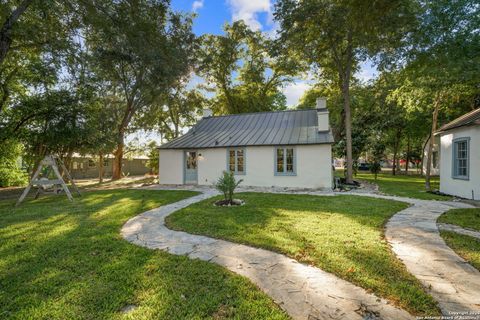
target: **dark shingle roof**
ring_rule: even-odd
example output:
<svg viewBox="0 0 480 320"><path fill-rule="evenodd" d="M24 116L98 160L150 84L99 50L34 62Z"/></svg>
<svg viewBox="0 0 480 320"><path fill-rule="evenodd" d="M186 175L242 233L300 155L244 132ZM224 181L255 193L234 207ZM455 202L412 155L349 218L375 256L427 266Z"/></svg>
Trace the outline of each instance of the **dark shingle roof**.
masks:
<svg viewBox="0 0 480 320"><path fill-rule="evenodd" d="M311 110L294 110L275 112L266 112L242 114L203 118L191 129L184 135L160 146L161 149L209 148L243 146L278 145L313 144L328 144L333 143L333 137L329 131L318 132L317 110Z"/></svg>
<svg viewBox="0 0 480 320"><path fill-rule="evenodd" d="M440 128L437 132L438 133L446 131L460 127L472 125L480 125L480 108L478 108L446 124Z"/></svg>

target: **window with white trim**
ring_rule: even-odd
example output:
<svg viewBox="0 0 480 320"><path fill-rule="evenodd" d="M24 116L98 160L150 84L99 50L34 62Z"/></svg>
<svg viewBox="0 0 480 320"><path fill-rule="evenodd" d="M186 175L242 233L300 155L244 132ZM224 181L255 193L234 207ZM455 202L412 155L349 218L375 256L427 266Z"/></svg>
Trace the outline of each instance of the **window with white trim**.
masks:
<svg viewBox="0 0 480 320"><path fill-rule="evenodd" d="M234 172L236 174L245 174L245 150L242 148L236 148L234 149L228 149L228 169L230 172Z"/></svg>
<svg viewBox="0 0 480 320"><path fill-rule="evenodd" d="M469 179L469 139L464 139L458 139L454 140L453 145L453 178L464 179Z"/></svg>
<svg viewBox="0 0 480 320"><path fill-rule="evenodd" d="M294 148L290 147L277 147L275 150L275 175L296 175L295 164L296 160Z"/></svg>

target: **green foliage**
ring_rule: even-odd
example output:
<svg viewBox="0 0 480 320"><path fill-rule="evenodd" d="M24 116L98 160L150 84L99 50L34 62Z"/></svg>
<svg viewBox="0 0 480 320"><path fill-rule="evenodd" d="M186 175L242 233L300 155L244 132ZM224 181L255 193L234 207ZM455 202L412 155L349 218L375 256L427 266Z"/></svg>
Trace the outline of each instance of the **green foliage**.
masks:
<svg viewBox="0 0 480 320"><path fill-rule="evenodd" d="M201 116L201 112L207 105L207 99L196 89L187 90L183 84L179 84L167 92L159 96L157 100L149 107L140 114L138 116L134 124L143 129L155 130L162 133L162 137L168 141L177 137L181 134L181 129L191 126L197 121L197 116Z"/></svg>
<svg viewBox="0 0 480 320"><path fill-rule="evenodd" d="M0 187L19 186L25 185L28 181L28 177L27 173L23 170L19 164L20 158L22 154L22 146L18 143L14 141L6 141L0 145Z"/></svg>
<svg viewBox="0 0 480 320"><path fill-rule="evenodd" d="M281 86L290 81L292 76L298 73L299 69L297 61L293 57L277 56L275 42L264 35L259 31L253 31L242 21L237 21L230 25L225 25L225 35L205 35L202 39L202 48L200 52L200 63L199 72L214 88L204 88L216 91L216 95L212 102L212 109L218 114L232 114L237 113L281 110L286 108L286 98L281 92Z"/></svg>
<svg viewBox="0 0 480 320"><path fill-rule="evenodd" d="M146 166L154 173L152 174L158 175L159 171L159 152L157 143L154 141L152 141L147 145L149 161L148 159Z"/></svg>
<svg viewBox="0 0 480 320"><path fill-rule="evenodd" d="M243 180L241 179L237 181L236 180L233 172L231 172L223 171L222 175L217 181L214 186L218 190L223 193L224 197L224 199L230 203L232 204L233 200L234 191Z"/></svg>

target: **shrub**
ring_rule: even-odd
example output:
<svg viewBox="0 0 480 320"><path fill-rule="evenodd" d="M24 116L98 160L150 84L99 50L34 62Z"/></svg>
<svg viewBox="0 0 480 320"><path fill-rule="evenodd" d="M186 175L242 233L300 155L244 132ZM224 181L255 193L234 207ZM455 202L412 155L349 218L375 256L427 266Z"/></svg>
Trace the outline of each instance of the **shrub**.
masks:
<svg viewBox="0 0 480 320"><path fill-rule="evenodd" d="M381 173L381 166L380 162L376 161L372 163L371 162L370 169L371 173L373 173L375 177L375 180L377 180L377 176L380 171Z"/></svg>
<svg viewBox="0 0 480 320"><path fill-rule="evenodd" d="M216 189L223 193L225 200L226 201L232 204L233 202L233 197L234 191L243 180L241 179L237 181L236 180L234 176L234 173L232 172L223 171L222 175L217 181L214 185Z"/></svg>
<svg viewBox="0 0 480 320"><path fill-rule="evenodd" d="M28 176L26 172L20 167L19 162L20 157L22 153L22 146L14 141L7 141L0 145L0 187L16 186L20 186L24 185L28 183Z"/></svg>

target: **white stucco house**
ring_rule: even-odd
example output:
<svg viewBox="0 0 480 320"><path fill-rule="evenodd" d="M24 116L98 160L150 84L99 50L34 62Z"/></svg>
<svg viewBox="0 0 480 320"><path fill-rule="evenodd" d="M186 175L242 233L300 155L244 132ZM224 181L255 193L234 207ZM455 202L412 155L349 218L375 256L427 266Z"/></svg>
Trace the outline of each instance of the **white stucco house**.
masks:
<svg viewBox="0 0 480 320"><path fill-rule="evenodd" d="M316 109L252 113L221 116L213 116L208 111L202 119L185 134L159 147L159 184L186 184L213 185L225 170L234 172L238 179L243 179L242 186L279 187L320 189L332 187L332 155L331 146L334 140L329 127L329 115L325 99L318 99Z"/></svg>
<svg viewBox="0 0 480 320"><path fill-rule="evenodd" d="M458 118L451 122L443 126L437 131L436 135L440 137L440 191L444 193L453 195L469 199L480 200L480 108Z"/></svg>

